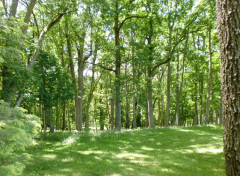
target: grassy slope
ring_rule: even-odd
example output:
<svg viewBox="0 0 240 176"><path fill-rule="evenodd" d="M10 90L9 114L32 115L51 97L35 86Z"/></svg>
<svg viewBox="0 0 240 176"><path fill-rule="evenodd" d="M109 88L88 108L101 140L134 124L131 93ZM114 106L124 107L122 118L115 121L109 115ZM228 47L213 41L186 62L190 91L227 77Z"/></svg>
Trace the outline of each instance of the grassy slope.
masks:
<svg viewBox="0 0 240 176"><path fill-rule="evenodd" d="M121 176L166 176L170 175L185 176L219 176L224 175L224 158L222 150L222 127L188 127L186 128L168 128L146 129L118 132L105 132L93 135L84 133L78 134L65 133L51 134L47 138L39 140L39 145L29 149L29 152L32 156L32 160L27 164L23 174L27 176L34 175L46 175L63 176L67 175L80 176Z"/></svg>

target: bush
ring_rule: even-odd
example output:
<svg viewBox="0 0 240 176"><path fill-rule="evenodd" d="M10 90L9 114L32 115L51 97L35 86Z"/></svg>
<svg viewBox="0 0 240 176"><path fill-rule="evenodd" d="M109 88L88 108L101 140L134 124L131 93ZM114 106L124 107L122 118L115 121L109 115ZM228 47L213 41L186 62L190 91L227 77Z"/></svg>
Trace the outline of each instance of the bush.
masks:
<svg viewBox="0 0 240 176"><path fill-rule="evenodd" d="M40 125L41 121L38 117L33 115L25 114L26 110L19 108L8 108L6 103L0 100L0 175L21 175L24 168L24 163L30 156L26 153L24 153L25 149L33 144L34 140L33 139L37 134L41 126Z"/></svg>

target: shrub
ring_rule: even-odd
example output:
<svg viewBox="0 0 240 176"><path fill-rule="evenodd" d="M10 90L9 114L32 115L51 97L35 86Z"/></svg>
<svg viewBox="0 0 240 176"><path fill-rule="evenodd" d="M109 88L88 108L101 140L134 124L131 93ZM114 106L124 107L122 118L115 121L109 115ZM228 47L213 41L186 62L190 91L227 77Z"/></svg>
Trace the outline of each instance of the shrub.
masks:
<svg viewBox="0 0 240 176"><path fill-rule="evenodd" d="M26 110L19 108L8 108L6 103L0 100L0 175L21 175L22 171L24 168L24 163L30 156L26 153L24 153L25 149L33 144L34 140L33 139L37 134L40 128L40 120L37 116L26 114Z"/></svg>

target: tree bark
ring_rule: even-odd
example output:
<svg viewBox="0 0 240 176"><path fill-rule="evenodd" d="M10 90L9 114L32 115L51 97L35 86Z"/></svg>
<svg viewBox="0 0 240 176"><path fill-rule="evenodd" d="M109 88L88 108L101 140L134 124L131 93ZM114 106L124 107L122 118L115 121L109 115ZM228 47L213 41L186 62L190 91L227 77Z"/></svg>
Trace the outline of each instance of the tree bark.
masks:
<svg viewBox="0 0 240 176"><path fill-rule="evenodd" d="M154 51L154 48L152 44L153 28L153 21L152 17L150 17L149 22L149 35L147 39L148 41L149 52L148 61L148 65L147 82L147 94L148 100L147 98L148 108L148 126L149 128L153 128L155 127L153 113L153 109L152 92L152 81L153 77L152 70L152 66L153 57L152 55ZM150 4L149 5L149 9L151 9Z"/></svg>
<svg viewBox="0 0 240 176"><path fill-rule="evenodd" d="M89 113L90 105L92 101L93 97L93 93L97 85L95 83L95 69L96 65L95 64L97 56L98 46L96 41L95 45L94 58L93 57L92 71L91 84L90 91L87 102L86 109L86 115L85 128L88 129L89 129Z"/></svg>
<svg viewBox="0 0 240 176"><path fill-rule="evenodd" d="M223 116L224 130L223 138L224 144L225 162L226 174L229 176L240 176L240 19L239 21L240 14L240 10L239 8L240 4L239 0L217 0L217 17L218 27L220 48L221 58L221 75L222 97Z"/></svg>
<svg viewBox="0 0 240 176"><path fill-rule="evenodd" d="M57 102L56 109L56 130L59 130L59 104Z"/></svg>
<svg viewBox="0 0 240 176"><path fill-rule="evenodd" d="M31 0L27 10L27 12L24 19L24 23L25 23L22 29L23 38L26 34L28 29L28 23L29 25L31 15L33 11L33 9L35 5L37 0Z"/></svg>
<svg viewBox="0 0 240 176"><path fill-rule="evenodd" d="M167 82L167 99L166 114L166 119L165 126L167 127L169 126L170 112L170 92L171 76L171 65L169 61L168 63L168 67Z"/></svg>
<svg viewBox="0 0 240 176"><path fill-rule="evenodd" d="M158 102L157 106L158 104L158 122L157 120L159 127L161 124L161 100L159 97L157 104Z"/></svg>
<svg viewBox="0 0 240 176"><path fill-rule="evenodd" d="M184 52L182 60L182 66L181 81L179 87L177 83L176 98L176 108L175 112L176 122L177 127L179 125L180 117L180 102L182 91L183 83L184 79L185 65L185 61L186 57L187 49L189 38L188 36L185 42L184 51Z"/></svg>
<svg viewBox="0 0 240 176"><path fill-rule="evenodd" d="M170 95L171 89L170 91L171 85L171 65L169 60L168 62L168 67L167 82L167 98L166 113L166 119L165 126L167 127L169 126L170 112ZM174 22L173 24L170 24L170 20L168 25L169 29L169 39L168 43L170 48L172 45L172 30L174 26ZM171 51L169 50L168 54L171 55Z"/></svg>
<svg viewBox="0 0 240 176"><path fill-rule="evenodd" d="M195 111L194 122L193 123L195 127L198 123L198 105L197 101L198 103L197 94L197 83L195 83L195 95L194 100L195 98Z"/></svg>
<svg viewBox="0 0 240 176"><path fill-rule="evenodd" d="M99 104L100 118L100 130L103 131L104 130L105 120L103 107L102 100L101 96L99 102L100 106ZM100 86L100 90L102 91L103 87L102 88L102 83Z"/></svg>
<svg viewBox="0 0 240 176"><path fill-rule="evenodd" d="M5 0L2 0L3 7L4 11L6 17L8 17L9 13L8 15L7 6Z"/></svg>
<svg viewBox="0 0 240 176"><path fill-rule="evenodd" d="M114 24L115 42L115 48L116 46L115 53L116 51L115 56L116 58L115 63L116 67L115 72L116 81L115 82L115 87L116 93L115 91L116 101L116 124L115 129L119 131L121 130L121 75L120 71L121 67L121 59L120 46L120 42L119 38L120 34L119 21L119 16L118 11L119 9L118 0L116 0L115 5L116 14L114 20Z"/></svg>
<svg viewBox="0 0 240 176"><path fill-rule="evenodd" d="M207 96L206 111L206 115L205 124L208 124L209 123L209 119L210 99L211 90L212 76L212 58L211 43L211 27L208 32L209 46L209 68L208 79L207 92Z"/></svg>
<svg viewBox="0 0 240 176"><path fill-rule="evenodd" d="M129 129L130 125L129 109L129 98L128 100L129 97L128 92L129 90L128 85L128 81L126 81L125 84L125 88L126 94L125 99L126 97L126 110L125 108L126 112L126 127L125 125L126 129ZM127 78L128 73L127 72L127 62L125 65L125 77Z"/></svg>
<svg viewBox="0 0 240 176"><path fill-rule="evenodd" d="M18 6L19 0L12 0L12 4L11 4L9 16L11 17L15 17L17 12L17 8Z"/></svg>
<svg viewBox="0 0 240 176"><path fill-rule="evenodd" d="M66 103L67 102L63 101L62 110L63 114L62 115L62 130L63 132L66 128Z"/></svg>
<svg viewBox="0 0 240 176"><path fill-rule="evenodd" d="M80 50L78 52L78 93L79 115L78 124L76 125L77 129L77 130L82 131L83 119L83 97L84 93L83 84L84 75L83 77L84 67L83 53L83 49L84 41L81 45Z"/></svg>
<svg viewBox="0 0 240 176"><path fill-rule="evenodd" d="M137 127L136 122L136 72L134 60L134 48L132 45L132 64L133 80L133 87L132 85L133 89L133 98L132 102L133 112L133 117L132 128L136 128Z"/></svg>
<svg viewBox="0 0 240 176"><path fill-rule="evenodd" d="M222 95L220 99L219 113L219 124L222 125L223 118L222 111Z"/></svg>
<svg viewBox="0 0 240 176"><path fill-rule="evenodd" d="M66 19L65 30L66 30L65 33L67 44L68 59L72 81L74 88L74 95L75 93L74 97L75 113L75 120L76 128L77 130L77 126L79 123L80 116L79 109L78 95L76 79L74 66L72 52L72 47L70 38L68 28L68 22Z"/></svg>
<svg viewBox="0 0 240 176"><path fill-rule="evenodd" d="M110 118L111 130L115 129L114 128L114 98L111 98L110 103L111 103L111 107Z"/></svg>

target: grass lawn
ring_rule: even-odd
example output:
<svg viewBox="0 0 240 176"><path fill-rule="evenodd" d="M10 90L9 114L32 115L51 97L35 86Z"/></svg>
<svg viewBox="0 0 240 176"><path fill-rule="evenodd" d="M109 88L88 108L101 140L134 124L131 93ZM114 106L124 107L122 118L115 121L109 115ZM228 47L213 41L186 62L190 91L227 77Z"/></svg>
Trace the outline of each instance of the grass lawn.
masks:
<svg viewBox="0 0 240 176"><path fill-rule="evenodd" d="M41 137L38 140L38 145L28 149L28 153L32 154L32 159L27 163L23 175L28 176L38 175L41 176L106 176L221 176L225 175L224 168L224 157L222 149L222 128L217 126L202 127L163 128L149 129L145 129L131 130L119 132L102 132L97 134L93 134L84 132L81 133L57 132L53 134L48 134L45 138Z"/></svg>

